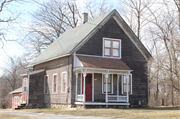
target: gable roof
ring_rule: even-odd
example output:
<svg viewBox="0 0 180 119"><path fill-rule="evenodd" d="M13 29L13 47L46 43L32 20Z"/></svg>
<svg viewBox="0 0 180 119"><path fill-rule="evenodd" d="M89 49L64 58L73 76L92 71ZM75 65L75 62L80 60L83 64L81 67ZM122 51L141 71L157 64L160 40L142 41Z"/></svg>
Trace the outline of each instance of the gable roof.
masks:
<svg viewBox="0 0 180 119"><path fill-rule="evenodd" d="M18 93L22 92L22 87L21 87L17 89L9 93L9 94Z"/></svg>
<svg viewBox="0 0 180 119"><path fill-rule="evenodd" d="M103 69L107 69L122 70L132 70L120 59L115 59L107 58L95 57L81 56L77 56L80 61L83 65L82 67L95 68Z"/></svg>
<svg viewBox="0 0 180 119"><path fill-rule="evenodd" d="M97 31L103 25L112 17L113 17L131 40L143 55L146 59L148 59L152 56L151 55L144 46L125 22L116 10L114 10L101 16L95 19L80 25L77 27L65 32L56 40L41 54L29 65L29 67L35 65L45 62L62 57L67 56L75 52L82 46L83 46L86 41L90 39L90 37L94 35Z"/></svg>

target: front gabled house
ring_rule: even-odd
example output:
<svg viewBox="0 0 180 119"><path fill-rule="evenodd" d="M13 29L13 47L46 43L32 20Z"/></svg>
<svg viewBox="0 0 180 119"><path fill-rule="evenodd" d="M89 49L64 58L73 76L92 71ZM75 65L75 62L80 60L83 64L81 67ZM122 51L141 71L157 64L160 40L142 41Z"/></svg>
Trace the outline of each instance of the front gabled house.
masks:
<svg viewBox="0 0 180 119"><path fill-rule="evenodd" d="M91 105L132 105L139 105L137 104L147 105L148 101L148 82L145 65L151 56L151 55L130 28L125 22L116 10L114 10L88 22L87 19L87 13L82 14L84 20L81 25L64 33L55 41L41 54L28 66L33 71L26 74L22 74L23 79L22 92L22 103L25 103L27 108L44 107L56 107L73 106L84 105L82 106Z"/></svg>

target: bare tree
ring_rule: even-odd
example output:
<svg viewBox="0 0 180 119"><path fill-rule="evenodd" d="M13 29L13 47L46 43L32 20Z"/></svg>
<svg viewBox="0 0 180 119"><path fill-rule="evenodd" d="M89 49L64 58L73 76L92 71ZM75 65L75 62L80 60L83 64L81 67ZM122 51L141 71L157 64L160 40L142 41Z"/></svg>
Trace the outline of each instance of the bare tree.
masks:
<svg viewBox="0 0 180 119"><path fill-rule="evenodd" d="M0 17L1 15L0 20L0 48L3 48L4 47L4 43L7 41L13 41L13 40L6 37L6 34L9 28L10 27L6 27L8 26L12 27L13 21L14 23L19 16L21 14L13 10L9 9L9 5L10 7L13 3L18 2L24 1L22 0L1 0L0 3Z"/></svg>
<svg viewBox="0 0 180 119"><path fill-rule="evenodd" d="M10 107L11 101L11 95L10 97L9 92L21 87L22 85L22 77L20 77L20 74L26 73L27 69L27 63L24 58L16 58L10 57L8 63L6 63L6 67L0 69L4 70L3 71L3 75L0 78L0 107L5 108Z"/></svg>
<svg viewBox="0 0 180 119"><path fill-rule="evenodd" d="M84 11L80 8L75 0L73 1L65 1L53 0L49 0L49 1L42 3L37 3L40 4L40 8L36 12L32 14L34 20L28 27L24 28L29 32L25 39L22 43L26 47L28 56L30 54L31 54L30 59L39 55L45 49L64 32L81 24L81 15ZM104 0L100 3L95 1L91 2L87 2L85 6L90 14L90 18L94 18L99 16L110 10L106 5L106 1Z"/></svg>
<svg viewBox="0 0 180 119"><path fill-rule="evenodd" d="M158 47L158 53L156 50L156 55L167 54L162 56L164 57L159 57L156 63L155 64L157 65L155 69L158 70L156 73L158 76L157 79L158 77L158 81L161 80L161 82L166 83L166 84L169 88L169 90L171 98L171 104L173 105L175 104L174 99L174 92L179 92L180 88L179 81L180 81L179 72L180 65L178 60L180 56L179 51L180 33L178 25L178 21L177 16L178 16L178 12L173 12L178 10L174 9L174 7L170 7L171 2L170 4L168 1L162 1L163 10L162 10L159 12L155 13L149 9L149 10L154 18L151 22L150 20L150 30L153 35L152 39L162 46L163 49L159 49ZM158 73L160 70L161 74L163 73L161 72L166 72L162 78ZM157 84L157 88L158 90L158 86Z"/></svg>
<svg viewBox="0 0 180 119"><path fill-rule="evenodd" d="M141 35L141 33L145 32L142 30L149 22L150 21L146 19L150 19L150 18L148 14L148 9L151 8L152 5L154 5L155 0L119 0L123 3L124 7L121 7L120 10L119 10L125 20L129 25L130 27L134 32L140 40L141 40L144 35L145 34Z"/></svg>

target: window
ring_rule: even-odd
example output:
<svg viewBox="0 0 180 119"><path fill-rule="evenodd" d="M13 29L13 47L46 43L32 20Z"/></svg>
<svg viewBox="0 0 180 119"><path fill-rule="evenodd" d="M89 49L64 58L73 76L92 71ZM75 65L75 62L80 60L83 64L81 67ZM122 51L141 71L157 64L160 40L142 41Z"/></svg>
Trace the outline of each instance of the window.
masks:
<svg viewBox="0 0 180 119"><path fill-rule="evenodd" d="M24 92L26 92L26 88L27 80L25 77L24 82Z"/></svg>
<svg viewBox="0 0 180 119"><path fill-rule="evenodd" d="M106 57L110 57L121 58L121 49L120 51L121 47L121 40L119 39L105 38L103 38L104 42L104 47L103 45L104 51L104 56Z"/></svg>
<svg viewBox="0 0 180 119"><path fill-rule="evenodd" d="M44 94L48 94L48 75L47 75L45 76L44 77Z"/></svg>
<svg viewBox="0 0 180 119"><path fill-rule="evenodd" d="M107 84L108 86L108 93L111 94L113 93L113 76L111 75L109 75ZM106 92L106 79L104 74L101 76L103 76L102 85L102 93L105 94Z"/></svg>
<svg viewBox="0 0 180 119"><path fill-rule="evenodd" d="M126 75L122 75L122 94L126 94L127 92L127 84L128 86L128 90L129 94L132 94L132 74L130 74L129 77L128 84L127 82Z"/></svg>
<svg viewBox="0 0 180 119"><path fill-rule="evenodd" d="M57 74L53 74L53 93L57 93Z"/></svg>
<svg viewBox="0 0 180 119"><path fill-rule="evenodd" d="M67 72L62 72L62 84L61 88L62 86L62 91L60 92L65 93L66 93L66 86L67 76Z"/></svg>

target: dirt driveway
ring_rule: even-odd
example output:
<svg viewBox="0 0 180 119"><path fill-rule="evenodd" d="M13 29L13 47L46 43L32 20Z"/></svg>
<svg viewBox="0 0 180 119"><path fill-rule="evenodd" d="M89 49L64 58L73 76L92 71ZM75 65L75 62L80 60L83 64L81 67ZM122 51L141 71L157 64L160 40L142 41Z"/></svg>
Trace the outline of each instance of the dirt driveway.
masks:
<svg viewBox="0 0 180 119"><path fill-rule="evenodd" d="M84 116L69 115L54 114L37 113L33 112L20 112L9 110L0 110L0 114L9 114L14 115L25 116L26 118L28 117L32 117L32 119L35 117L35 118L42 119L93 119L91 118L96 119L109 119L107 118L96 117Z"/></svg>

